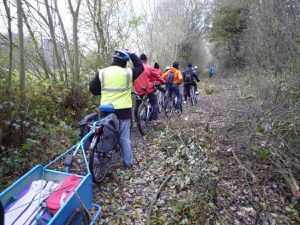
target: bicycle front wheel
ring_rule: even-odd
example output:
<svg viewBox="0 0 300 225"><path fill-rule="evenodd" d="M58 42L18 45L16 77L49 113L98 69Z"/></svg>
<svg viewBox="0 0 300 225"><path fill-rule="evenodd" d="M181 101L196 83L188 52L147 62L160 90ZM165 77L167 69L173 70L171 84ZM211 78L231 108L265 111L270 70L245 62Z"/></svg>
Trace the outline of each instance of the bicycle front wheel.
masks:
<svg viewBox="0 0 300 225"><path fill-rule="evenodd" d="M149 120L148 109L147 105L144 103L142 103L139 107L138 111L137 120L137 125L139 130L141 134L141 135L145 135L147 133L148 129Z"/></svg>
<svg viewBox="0 0 300 225"><path fill-rule="evenodd" d="M103 152L99 153L96 154L96 150L97 144L91 151L90 149L89 158L89 167L92 177L94 183L99 184L103 181L107 174L109 170L110 164L111 164L112 152L104 153Z"/></svg>

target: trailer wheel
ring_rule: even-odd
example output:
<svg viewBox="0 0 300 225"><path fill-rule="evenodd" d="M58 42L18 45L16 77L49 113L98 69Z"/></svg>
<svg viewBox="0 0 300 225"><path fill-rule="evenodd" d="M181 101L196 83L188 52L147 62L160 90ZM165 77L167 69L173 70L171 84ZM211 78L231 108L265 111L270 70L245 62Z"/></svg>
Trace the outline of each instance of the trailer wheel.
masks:
<svg viewBox="0 0 300 225"><path fill-rule="evenodd" d="M73 222L78 222L80 219L81 223L80 224L86 225L90 224L90 219L88 213L82 208L76 208L70 216L66 222L65 225L72 225L75 223Z"/></svg>

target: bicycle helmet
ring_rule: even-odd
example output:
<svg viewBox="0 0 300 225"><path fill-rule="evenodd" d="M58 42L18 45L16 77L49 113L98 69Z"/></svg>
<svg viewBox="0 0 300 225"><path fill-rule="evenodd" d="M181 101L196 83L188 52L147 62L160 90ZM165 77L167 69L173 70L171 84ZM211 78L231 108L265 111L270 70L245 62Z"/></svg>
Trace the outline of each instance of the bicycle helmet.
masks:
<svg viewBox="0 0 300 225"><path fill-rule="evenodd" d="M116 50L113 55L113 58L115 58L125 61L129 61L130 59L130 57L128 53L124 50Z"/></svg>

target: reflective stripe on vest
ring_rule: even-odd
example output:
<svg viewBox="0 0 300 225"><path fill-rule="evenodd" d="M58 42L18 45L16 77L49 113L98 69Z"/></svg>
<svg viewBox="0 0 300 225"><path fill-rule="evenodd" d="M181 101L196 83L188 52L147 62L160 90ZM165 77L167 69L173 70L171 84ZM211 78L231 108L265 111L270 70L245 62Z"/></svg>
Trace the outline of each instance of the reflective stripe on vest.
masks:
<svg viewBox="0 0 300 225"><path fill-rule="evenodd" d="M125 69L117 66L111 66L98 71L100 83L101 83L101 105L112 104L115 109L123 109L132 107L132 101L131 96L132 82L133 78L132 71L130 68Z"/></svg>
<svg viewBox="0 0 300 225"><path fill-rule="evenodd" d="M122 92L126 91L130 89L130 73L129 68L126 68L126 87L124 88L110 88L105 86L105 69L102 70L101 83L101 89L102 91L117 92Z"/></svg>

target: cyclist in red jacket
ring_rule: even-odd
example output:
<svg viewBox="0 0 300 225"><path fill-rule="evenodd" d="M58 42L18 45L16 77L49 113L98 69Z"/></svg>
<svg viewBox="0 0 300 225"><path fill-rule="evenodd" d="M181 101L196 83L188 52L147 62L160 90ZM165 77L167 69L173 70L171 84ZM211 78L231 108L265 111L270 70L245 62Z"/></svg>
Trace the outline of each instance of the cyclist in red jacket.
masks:
<svg viewBox="0 0 300 225"><path fill-rule="evenodd" d="M141 90L143 89L141 88L147 88L146 93L153 107L153 111L151 116L151 120L156 121L157 121L158 117L158 102L156 94L154 92L153 84L157 84L158 83L162 84L165 82L164 81L156 69L149 65L147 61L147 57L143 52L140 56L140 60L141 60L144 67L144 71L142 73L134 82L134 87L136 92L141 96L145 95L145 92ZM134 114L136 119L137 117L138 110L140 103L141 105L141 101L137 99L136 102L135 110Z"/></svg>

